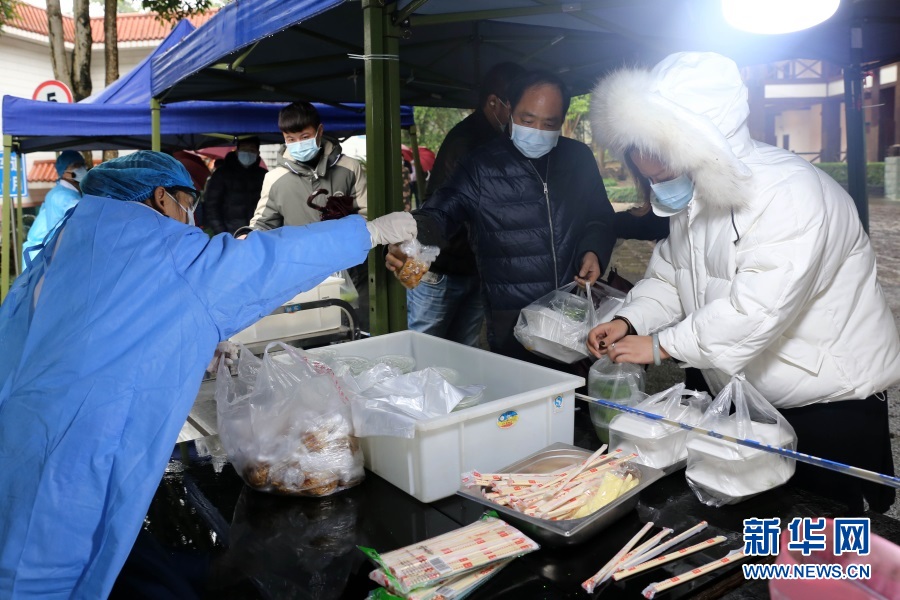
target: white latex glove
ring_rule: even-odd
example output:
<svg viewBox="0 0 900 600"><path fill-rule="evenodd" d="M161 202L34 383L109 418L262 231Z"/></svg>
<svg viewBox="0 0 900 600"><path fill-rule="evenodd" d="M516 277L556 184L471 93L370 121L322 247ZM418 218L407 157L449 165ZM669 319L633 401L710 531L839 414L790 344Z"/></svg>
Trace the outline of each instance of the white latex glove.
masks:
<svg viewBox="0 0 900 600"><path fill-rule="evenodd" d="M417 234L417 227L415 219L410 213L403 211L388 214L370 221L366 224L372 240L372 246L400 243L416 238Z"/></svg>
<svg viewBox="0 0 900 600"><path fill-rule="evenodd" d="M226 340L219 343L216 348L214 357L205 370L213 375L217 372L220 359L225 361L225 365L230 367L238 357L239 347L231 341Z"/></svg>

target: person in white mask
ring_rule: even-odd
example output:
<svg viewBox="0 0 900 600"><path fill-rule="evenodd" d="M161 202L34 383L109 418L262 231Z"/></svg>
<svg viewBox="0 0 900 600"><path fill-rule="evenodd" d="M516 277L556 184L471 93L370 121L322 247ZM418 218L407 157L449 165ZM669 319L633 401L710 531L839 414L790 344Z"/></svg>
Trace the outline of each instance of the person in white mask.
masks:
<svg viewBox="0 0 900 600"><path fill-rule="evenodd" d="M609 75L593 90L591 116L595 142L624 158L656 214L670 217L670 235L656 246L644 280L638 282L614 320L597 326L589 336L589 348L596 356L607 355L616 362L647 364L671 357L684 365L701 369L710 391L717 394L732 376L741 373L795 427L799 451L893 475L886 390L900 381L900 341L894 319L876 277L875 255L851 198L835 181L796 154L750 139L748 93L735 62L712 53L681 53L667 57L653 69L625 69ZM862 512L864 496L872 509L884 513L895 499L893 489L797 463L795 482L846 503L853 512Z"/></svg>
<svg viewBox="0 0 900 600"><path fill-rule="evenodd" d="M28 267L37 250L48 236L53 234L67 212L76 206L81 197L80 182L87 173L84 157L74 150L66 150L60 154L55 163L55 169L59 177L56 186L47 193L36 217L29 230L23 249L22 266L23 270Z"/></svg>
<svg viewBox="0 0 900 600"><path fill-rule="evenodd" d="M452 177L415 214L421 243L444 247L463 224L468 224L485 300L489 345L494 352L559 369L563 365L546 361L527 351L512 335L520 310L540 297L574 280L595 282L608 264L616 238L612 226L613 214L594 155L587 145L560 135L570 100L565 84L552 73L535 71L518 78L509 87L510 122L506 134L479 147L460 162ZM405 257L393 246L387 259L388 270L398 270Z"/></svg>
<svg viewBox="0 0 900 600"><path fill-rule="evenodd" d="M267 171L260 163L260 140L256 136L238 140L235 150L226 155L223 162L210 177L203 192L204 225L217 234L225 232L232 233L247 225L253 215L258 203Z"/></svg>

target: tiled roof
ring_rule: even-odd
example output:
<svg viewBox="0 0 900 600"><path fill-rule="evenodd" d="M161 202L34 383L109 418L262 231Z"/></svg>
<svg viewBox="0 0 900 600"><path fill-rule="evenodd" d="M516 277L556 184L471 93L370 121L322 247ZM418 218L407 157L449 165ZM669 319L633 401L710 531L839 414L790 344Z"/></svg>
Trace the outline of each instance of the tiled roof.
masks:
<svg viewBox="0 0 900 600"><path fill-rule="evenodd" d="M123 13L118 15L117 23L118 29L118 43L161 40L165 38L177 22L160 22L153 13ZM49 35L46 10L20 1L16 6L16 14L6 26L45 36ZM92 42L97 43L104 42L103 17L91 18ZM74 19L69 16L63 16L64 39L68 42L74 42ZM197 28L209 20L218 9L206 13L189 17L190 22Z"/></svg>
<svg viewBox="0 0 900 600"><path fill-rule="evenodd" d="M27 181L30 183L38 183L42 182L55 183L59 177L55 169L55 160L36 160L29 169L27 175ZM94 159L95 166L102 161Z"/></svg>

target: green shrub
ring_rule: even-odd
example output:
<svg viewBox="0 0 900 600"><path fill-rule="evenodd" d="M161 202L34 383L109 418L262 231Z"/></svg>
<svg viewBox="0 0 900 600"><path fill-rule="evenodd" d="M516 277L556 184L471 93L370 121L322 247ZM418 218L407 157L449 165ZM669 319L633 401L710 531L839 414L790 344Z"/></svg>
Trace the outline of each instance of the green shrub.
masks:
<svg viewBox="0 0 900 600"><path fill-rule="evenodd" d="M871 186L884 187L884 162L871 162L867 164L867 185Z"/></svg>
<svg viewBox="0 0 900 600"><path fill-rule="evenodd" d="M834 179L840 184L846 187L848 183L847 163L816 163L815 165ZM871 162L867 164L867 185L872 186L884 186L884 162Z"/></svg>
<svg viewBox="0 0 900 600"><path fill-rule="evenodd" d="M847 163L816 163L815 166L822 170L831 177L838 183L844 186L848 185Z"/></svg>
<svg viewBox="0 0 900 600"><path fill-rule="evenodd" d="M632 187L614 187L607 189L607 193L611 202L628 203L635 203L640 201L640 199L636 188Z"/></svg>
<svg viewBox="0 0 900 600"><path fill-rule="evenodd" d="M617 180L613 178L603 178L603 183L606 188L618 186L618 180Z"/></svg>

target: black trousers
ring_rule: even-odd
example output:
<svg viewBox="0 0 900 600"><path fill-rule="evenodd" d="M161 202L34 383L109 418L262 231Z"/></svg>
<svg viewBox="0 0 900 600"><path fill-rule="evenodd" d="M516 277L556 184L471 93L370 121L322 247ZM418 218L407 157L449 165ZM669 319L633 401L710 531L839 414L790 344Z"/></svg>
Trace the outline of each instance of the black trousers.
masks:
<svg viewBox="0 0 900 600"><path fill-rule="evenodd" d="M864 399L815 404L798 408L780 410L794 429L798 439L798 451L888 475L894 475L894 468L889 427L887 394L883 393ZM873 512L885 513L895 501L895 489L890 487L803 463L797 462L794 482L809 490L847 505L854 516L864 512L863 497Z"/></svg>

